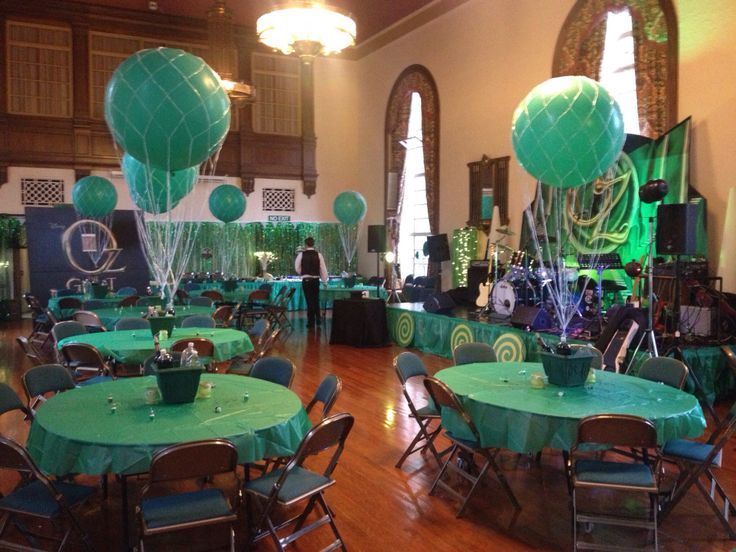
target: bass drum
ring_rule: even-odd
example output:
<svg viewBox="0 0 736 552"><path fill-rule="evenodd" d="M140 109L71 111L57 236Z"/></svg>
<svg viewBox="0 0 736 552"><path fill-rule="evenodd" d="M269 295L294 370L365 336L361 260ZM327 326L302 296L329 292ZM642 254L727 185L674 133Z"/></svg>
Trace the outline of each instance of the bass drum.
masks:
<svg viewBox="0 0 736 552"><path fill-rule="evenodd" d="M536 290L532 284L526 281L515 283L503 280L495 283L491 291L491 304L493 311L501 315L507 316L511 316L516 305L524 305L533 306L537 304L539 300Z"/></svg>

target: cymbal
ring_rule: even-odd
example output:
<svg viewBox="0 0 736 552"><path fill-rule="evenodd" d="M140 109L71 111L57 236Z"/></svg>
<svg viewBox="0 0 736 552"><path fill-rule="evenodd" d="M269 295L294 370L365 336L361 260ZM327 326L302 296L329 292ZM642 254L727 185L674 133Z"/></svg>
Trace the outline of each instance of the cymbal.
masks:
<svg viewBox="0 0 736 552"><path fill-rule="evenodd" d="M512 236L516 234L506 226L495 229L497 230L495 231L506 236Z"/></svg>

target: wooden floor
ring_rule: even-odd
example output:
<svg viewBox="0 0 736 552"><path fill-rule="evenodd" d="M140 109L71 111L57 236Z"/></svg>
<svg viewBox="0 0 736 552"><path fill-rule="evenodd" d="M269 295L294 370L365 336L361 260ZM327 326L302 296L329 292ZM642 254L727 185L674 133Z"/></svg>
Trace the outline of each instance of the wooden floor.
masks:
<svg viewBox="0 0 736 552"><path fill-rule="evenodd" d="M569 550L572 546L570 512L560 453L547 449L539 465L525 456L503 453L500 463L523 508L518 516L493 479L477 494L464 518L455 519L456 504L443 495L428 496L428 487L438 468L432 460L416 455L409 458L400 470L393 466L415 432L414 421L409 418L391 362L401 349L395 346L365 349L329 345L329 325L307 332L304 319L296 319L294 332L274 352L292 358L298 369L293 390L306 402L324 375L333 371L343 379L343 392L332 412L348 411L357 419L336 474L337 483L326 496L336 514L338 525L349 548L354 551L415 550L453 551L458 550ZM660 527L660 550L727 551L736 547L736 542L729 541L703 499L694 491ZM81 522L99 550L116 550L122 548L118 488L113 482L108 500L97 499L81 514ZM22 372L31 367L14 342L15 335L30 333L30 322L0 324L0 380L8 383L22 394L19 383ZM226 541L214 530L178 542L147 546L147 550L221 550ZM734 475L734 443L726 449L724 467L719 472L719 479L736 496L736 479ZM0 418L0 433L24 442L28 429L20 418L10 419ZM295 546L294 550L318 550L330 543L329 530L322 528L313 536ZM429 355L421 355L431 373L450 365L450 360ZM622 546L638 546L641 535L625 535L617 541ZM256 550L273 550L273 544L263 541ZM0 476L0 488L7 490L8 478ZM237 538L243 544L244 530Z"/></svg>

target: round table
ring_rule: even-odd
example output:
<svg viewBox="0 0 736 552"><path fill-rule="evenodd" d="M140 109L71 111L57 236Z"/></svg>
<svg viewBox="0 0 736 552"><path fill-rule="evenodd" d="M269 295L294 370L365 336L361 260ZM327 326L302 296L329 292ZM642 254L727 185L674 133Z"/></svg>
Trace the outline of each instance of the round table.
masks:
<svg viewBox="0 0 736 552"><path fill-rule="evenodd" d="M53 396L39 408L30 430L26 447L42 471L59 476L74 473L96 474L111 473L126 475L147 472L153 454L160 448L171 444L202 439L223 438L230 440L237 447L239 463L253 462L264 458L293 454L311 424L298 397L287 388L264 380L227 374L203 374L200 381L215 383L211 397L184 404L164 404L160 400L152 406L145 402L145 389L156 385L156 377L125 378L83 387ZM112 414L108 396L112 397L117 410ZM247 391L248 401L242 398ZM156 416L150 418L151 409Z"/></svg>
<svg viewBox="0 0 736 552"><path fill-rule="evenodd" d="M110 356L119 362L126 364L140 364L154 352L153 336L149 330L121 330L83 334L72 336L61 340L58 344L59 348L68 343L85 343L95 346L103 356ZM215 351L212 360L216 362L224 361L253 350L252 342L246 333L235 329L211 328L176 328L168 339L161 340L160 347L169 349L174 342L189 337L204 337L213 341Z"/></svg>
<svg viewBox="0 0 736 552"><path fill-rule="evenodd" d="M107 308L95 309L94 311L107 329L113 329L116 323L122 318L134 318L141 317L147 313L147 307L137 306L127 306L129 307ZM175 306L175 325L180 326L183 319L193 315L199 315L210 316L214 313L215 307L197 306L190 306Z"/></svg>
<svg viewBox="0 0 736 552"><path fill-rule="evenodd" d="M478 429L482 446L503 448L522 453L536 452L545 447L569 450L575 440L577 423L581 419L592 414L611 413L629 414L647 418L655 424L660 444L675 438L699 437L707 425L700 406L695 396L668 386L626 375L596 370L596 383L578 387L558 387L553 385L537 388L531 387L530 378L534 372L543 373L542 365L538 363L497 362L460 365L439 371L435 376L449 386L459 397ZM458 437L472 438L467 428L453 412L442 411L442 425Z"/></svg>

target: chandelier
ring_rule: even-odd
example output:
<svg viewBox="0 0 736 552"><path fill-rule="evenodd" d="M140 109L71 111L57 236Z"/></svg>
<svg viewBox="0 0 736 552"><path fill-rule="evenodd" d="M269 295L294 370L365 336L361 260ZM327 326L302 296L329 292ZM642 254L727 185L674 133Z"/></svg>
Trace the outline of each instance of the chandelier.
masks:
<svg viewBox="0 0 736 552"><path fill-rule="evenodd" d="M309 63L320 54L324 56L337 53L355 43L356 25L351 16L325 4L314 1L302 1L289 3L259 17L256 26L257 35L260 42L287 55L296 53L304 63Z"/></svg>

